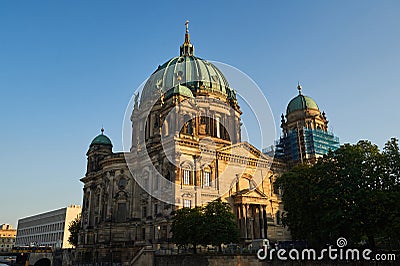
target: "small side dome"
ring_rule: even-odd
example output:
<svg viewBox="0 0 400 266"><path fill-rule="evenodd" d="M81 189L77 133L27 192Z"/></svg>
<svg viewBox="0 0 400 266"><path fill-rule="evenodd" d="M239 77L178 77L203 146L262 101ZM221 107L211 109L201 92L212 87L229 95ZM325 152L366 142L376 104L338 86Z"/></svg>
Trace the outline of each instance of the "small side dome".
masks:
<svg viewBox="0 0 400 266"><path fill-rule="evenodd" d="M302 95L298 95L289 102L286 113L288 114L298 110L313 109L319 110L318 106L314 100L310 97Z"/></svg>
<svg viewBox="0 0 400 266"><path fill-rule="evenodd" d="M319 110L318 106L314 100L311 97L303 95L301 91L302 88L299 84L297 88L299 91L299 95L292 99L289 103L287 107L286 113L287 115L295 111L302 110L310 109Z"/></svg>
<svg viewBox="0 0 400 266"><path fill-rule="evenodd" d="M106 145L113 146L111 140L105 135L104 134L104 130L102 127L101 132L101 134L94 138L90 145L90 146L97 145Z"/></svg>
<svg viewBox="0 0 400 266"><path fill-rule="evenodd" d="M192 91L187 87L183 85L179 84L178 85L166 92L166 94L165 98L167 99L171 97L173 95L180 95L185 96L190 98L194 98Z"/></svg>

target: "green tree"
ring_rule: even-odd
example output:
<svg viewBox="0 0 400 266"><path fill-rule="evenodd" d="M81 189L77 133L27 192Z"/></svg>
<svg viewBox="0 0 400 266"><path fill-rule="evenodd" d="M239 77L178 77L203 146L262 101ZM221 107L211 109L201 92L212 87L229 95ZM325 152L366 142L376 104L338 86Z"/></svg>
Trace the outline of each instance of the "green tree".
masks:
<svg viewBox="0 0 400 266"><path fill-rule="evenodd" d="M196 245L203 243L203 234L202 230L203 226L203 209L200 207L196 207L194 208L183 208L176 211L173 222L171 227L172 237L172 241L179 246L183 246L191 244L195 253L197 252Z"/></svg>
<svg viewBox="0 0 400 266"><path fill-rule="evenodd" d="M80 215L70 222L68 229L70 233L70 237L69 235L68 241L72 246L76 247L78 244L78 235L81 228L81 217Z"/></svg>
<svg viewBox="0 0 400 266"><path fill-rule="evenodd" d="M312 230L319 224L315 223L317 211L316 210L318 206L314 206L317 199L312 199L311 190L313 179L311 172L310 165L299 165L284 174L275 181L275 186L282 188L283 193L282 198L286 212L281 222L291 229L292 237L295 239L314 239L319 237L308 235L318 231L319 230Z"/></svg>
<svg viewBox="0 0 400 266"><path fill-rule="evenodd" d="M239 232L235 218L234 214L232 213L230 205L228 203L222 202L220 198L209 203L204 207L203 232L204 236L203 240L203 244L211 244L215 246L218 246L220 250L223 243L237 243L239 239Z"/></svg>
<svg viewBox="0 0 400 266"><path fill-rule="evenodd" d="M311 245L318 246L333 242L339 237L345 237L351 243L356 244L363 240L367 240L371 248L375 248L377 239L389 239L399 236L400 219L399 215L400 203L399 184L400 162L400 154L396 139L393 139L386 144L384 151L380 152L377 146L372 144L368 141L361 141L354 145L347 144L342 146L337 150L329 153L312 166L304 165L297 166L278 178L275 185L281 187L283 191L282 198L286 212L283 222L289 227L295 239L306 239Z"/></svg>
<svg viewBox="0 0 400 266"><path fill-rule="evenodd" d="M205 207L185 208L177 210L171 227L172 237L172 241L179 246L192 245L195 253L197 245L206 245L211 244L219 247L224 243L235 243L238 241L239 233L234 215L231 211L230 204L221 202L221 198L211 202L209 202Z"/></svg>
<svg viewBox="0 0 400 266"><path fill-rule="evenodd" d="M397 138L393 138L387 142L384 148L383 153L384 160L385 166L385 172L384 179L382 182L383 189L385 192L384 198L381 203L384 207L386 216L385 218L386 224L385 222L384 232L386 239L389 239L389 248L400 248L400 152Z"/></svg>

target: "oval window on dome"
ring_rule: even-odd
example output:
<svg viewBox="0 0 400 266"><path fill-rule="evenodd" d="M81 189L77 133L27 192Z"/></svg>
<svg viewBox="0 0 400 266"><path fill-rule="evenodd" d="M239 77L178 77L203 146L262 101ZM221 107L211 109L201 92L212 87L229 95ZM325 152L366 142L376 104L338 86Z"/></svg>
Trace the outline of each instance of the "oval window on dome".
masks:
<svg viewBox="0 0 400 266"><path fill-rule="evenodd" d="M180 71L179 72L175 74L175 76L179 83L182 79L183 77L183 73L184 72Z"/></svg>

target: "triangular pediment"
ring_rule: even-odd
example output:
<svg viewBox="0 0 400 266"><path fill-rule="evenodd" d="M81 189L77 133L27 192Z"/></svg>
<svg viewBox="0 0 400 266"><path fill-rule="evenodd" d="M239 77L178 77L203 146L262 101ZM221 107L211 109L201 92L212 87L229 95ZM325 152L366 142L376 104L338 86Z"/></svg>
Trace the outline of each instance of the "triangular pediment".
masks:
<svg viewBox="0 0 400 266"><path fill-rule="evenodd" d="M237 193L231 194L231 196L234 202L238 204L260 204L264 205L268 203L268 196L258 189L255 189L251 190L242 190Z"/></svg>
<svg viewBox="0 0 400 266"><path fill-rule="evenodd" d="M252 197L267 198L267 195L260 190L261 189L256 188L256 189L249 190L251 189L246 189L242 190L237 193L236 193L232 196L239 196L239 195L243 197Z"/></svg>
<svg viewBox="0 0 400 266"><path fill-rule="evenodd" d="M273 158L268 156L264 154L254 146L247 142L240 142L220 149L219 152L221 152L234 155L257 159L259 158L265 160L272 160Z"/></svg>

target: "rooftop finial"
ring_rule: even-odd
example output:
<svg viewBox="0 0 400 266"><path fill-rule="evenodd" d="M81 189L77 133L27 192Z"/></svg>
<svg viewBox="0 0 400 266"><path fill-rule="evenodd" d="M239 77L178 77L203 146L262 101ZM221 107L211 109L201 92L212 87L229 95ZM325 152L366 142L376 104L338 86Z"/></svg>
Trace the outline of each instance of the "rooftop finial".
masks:
<svg viewBox="0 0 400 266"><path fill-rule="evenodd" d="M302 93L301 94L302 86L300 84L299 80L298 83L297 88L299 91L300 96Z"/></svg>
<svg viewBox="0 0 400 266"><path fill-rule="evenodd" d="M192 44L190 42L190 38L188 24L189 26L189 20L186 20L185 25L186 30L185 35L185 39L184 43L180 46L180 55L187 55L192 56L194 52L194 48Z"/></svg>
<svg viewBox="0 0 400 266"><path fill-rule="evenodd" d="M188 26L189 22L189 20L186 20L185 24L186 28L186 34L190 33L189 32Z"/></svg>
<svg viewBox="0 0 400 266"><path fill-rule="evenodd" d="M185 35L185 39L184 44L190 44L190 38L188 24L189 26L189 20L186 20L185 24L186 30Z"/></svg>
<svg viewBox="0 0 400 266"><path fill-rule="evenodd" d="M104 133L104 129L102 125L101 132L102 136Z"/></svg>

